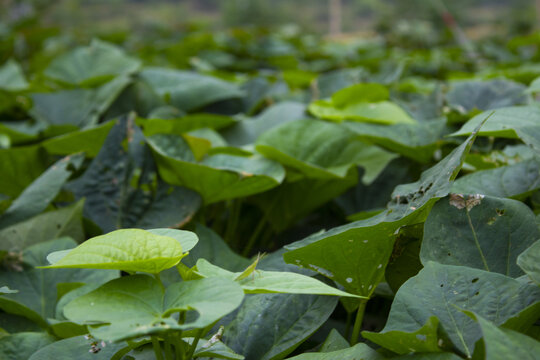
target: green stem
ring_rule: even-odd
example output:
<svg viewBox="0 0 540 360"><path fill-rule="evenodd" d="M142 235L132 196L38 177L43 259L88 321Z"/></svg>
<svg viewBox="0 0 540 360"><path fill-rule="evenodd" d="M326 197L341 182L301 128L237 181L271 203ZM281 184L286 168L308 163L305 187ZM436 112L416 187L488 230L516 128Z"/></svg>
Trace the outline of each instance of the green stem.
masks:
<svg viewBox="0 0 540 360"><path fill-rule="evenodd" d="M244 249L242 252L243 257L248 257L254 245L257 238L258 238L266 223L266 215L264 215L259 222L256 227Z"/></svg>
<svg viewBox="0 0 540 360"><path fill-rule="evenodd" d="M346 323L345 334L345 338L348 338L350 335L352 320L352 312L347 312Z"/></svg>
<svg viewBox="0 0 540 360"><path fill-rule="evenodd" d="M156 357L156 360L163 360L163 356L158 338L155 336L153 336L151 337L153 349Z"/></svg>
<svg viewBox="0 0 540 360"><path fill-rule="evenodd" d="M170 334L166 334L165 337L164 350L165 348L165 359L168 360L174 360L172 350L172 345L170 337Z"/></svg>
<svg viewBox="0 0 540 360"><path fill-rule="evenodd" d="M197 347L198 343L204 332L204 329L200 329L197 333L196 336L193 341L188 352L187 360L191 359Z"/></svg>
<svg viewBox="0 0 540 360"><path fill-rule="evenodd" d="M360 336L361 329L366 306L368 299L360 299L359 307L358 308L356 317L352 334L350 340L350 345L352 346L356 344L357 343Z"/></svg>
<svg viewBox="0 0 540 360"><path fill-rule="evenodd" d="M186 360L184 348L184 343L181 336L182 332L180 331L181 332L176 332L174 335L174 341L175 339L174 345L176 360Z"/></svg>

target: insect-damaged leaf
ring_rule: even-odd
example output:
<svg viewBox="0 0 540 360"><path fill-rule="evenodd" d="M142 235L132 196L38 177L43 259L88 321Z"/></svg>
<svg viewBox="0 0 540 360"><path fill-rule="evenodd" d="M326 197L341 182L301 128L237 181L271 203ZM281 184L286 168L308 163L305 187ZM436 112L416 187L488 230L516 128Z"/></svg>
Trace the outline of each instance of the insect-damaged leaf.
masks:
<svg viewBox="0 0 540 360"><path fill-rule="evenodd" d="M240 305L244 296L242 289L234 281L222 278L212 278L188 281L173 284L164 290L160 283L152 277L144 275L134 275L114 280L87 294L77 298L66 305L64 309L64 315L69 319L76 322L86 322L92 324L101 323L106 325L89 326L91 334L97 338L106 340L117 341L158 333L170 330L183 330L206 327L232 311ZM196 320L187 315L187 321L181 325L171 315L178 312L194 310L199 314Z"/></svg>
<svg viewBox="0 0 540 360"><path fill-rule="evenodd" d="M150 152L144 144L144 138L140 130L134 123L132 117L123 117L114 125L98 155L92 162L84 175L68 185L77 198L86 197L84 215L94 221L105 233L116 229L133 227L146 228L177 226L190 219L200 206L200 197L195 193L184 188L173 187L160 181L156 181L156 170ZM127 149L123 144L127 139Z"/></svg>
<svg viewBox="0 0 540 360"><path fill-rule="evenodd" d="M476 341L481 338L480 330L476 322L463 313L461 309L472 311L499 325L505 324L523 312L533 312L527 315L529 323L540 315L540 289L533 285L522 284L518 281L499 274L461 266L444 265L429 261L418 275L410 279L400 287L393 302L386 327L379 333L363 332L363 336L374 342L382 345L389 341L398 341L394 346L404 347L399 342L404 339L395 338L394 331L413 333L419 330L419 324L425 324L431 316L437 317L448 338L459 351L469 357L473 354Z"/></svg>
<svg viewBox="0 0 540 360"><path fill-rule="evenodd" d="M30 360L71 360L75 359L80 360L110 360L116 352L125 347L125 344L121 343L113 343L107 342L104 347L100 341L84 335L67 338L53 343L40 349L27 359ZM96 347L100 349L98 352L91 352L93 342L97 342Z"/></svg>
<svg viewBox="0 0 540 360"><path fill-rule="evenodd" d="M466 194L480 194L501 197L523 198L534 191L540 188L540 159L533 158L514 164L475 172L464 176L457 179L452 187L452 192Z"/></svg>
<svg viewBox="0 0 540 360"><path fill-rule="evenodd" d="M422 173L420 180L414 183L397 186L393 193L393 198L386 211L371 218L334 228L326 232L315 234L303 240L286 246L289 251L283 255L286 262L311 269L341 284L348 292L369 297L383 277L388 260L392 252L397 229L402 226L424 221L427 212L439 197L446 196L450 190L452 181L456 177L477 134L473 134L462 144L436 165Z"/></svg>
<svg viewBox="0 0 540 360"><path fill-rule="evenodd" d="M456 194L441 199L432 209L424 225L424 236L420 256L422 262L435 261L443 264L467 266L493 272L497 272L514 278L523 274L522 270L516 264L517 257L540 237L540 232L535 223L535 215L526 205L518 201L491 197L473 198L465 196L460 199L464 202L475 198L477 203L460 205L451 201Z"/></svg>
<svg viewBox="0 0 540 360"><path fill-rule="evenodd" d="M156 274L177 264L185 255L180 242L175 237L171 237L169 232L179 232L179 238L188 237L187 243L193 244L194 234L186 231L167 229L154 233L150 231L135 229L122 229L90 239L69 252L55 253L49 254L48 259L53 263L46 268L78 268L113 269L134 272L138 271Z"/></svg>

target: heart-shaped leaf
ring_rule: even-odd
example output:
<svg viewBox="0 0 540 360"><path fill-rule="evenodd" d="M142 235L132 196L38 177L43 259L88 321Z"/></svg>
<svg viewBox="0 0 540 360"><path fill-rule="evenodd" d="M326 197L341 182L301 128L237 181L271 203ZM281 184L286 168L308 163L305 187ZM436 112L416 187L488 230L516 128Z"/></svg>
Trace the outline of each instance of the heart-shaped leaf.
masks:
<svg viewBox="0 0 540 360"><path fill-rule="evenodd" d="M90 332L97 338L106 340L117 341L174 330L183 330L206 327L232 311L240 305L244 296L242 289L234 281L222 278L212 278L181 282L173 284L165 290L159 282L150 276L142 275L134 275L114 280L87 294L79 297L67 304L64 309L64 315L72 321L93 324L100 323L105 325L90 326ZM197 319L191 319L188 315L188 320L181 325L171 315L179 311L195 310L198 314Z"/></svg>
<svg viewBox="0 0 540 360"><path fill-rule="evenodd" d="M413 333L419 330L419 324L426 324L430 317L434 316L438 318L449 339L458 350L469 357L473 354L476 342L481 336L478 325L460 310L463 309L477 313L498 325L503 324L525 310L532 309L533 313L528 315L529 322L539 316L540 289L532 285L523 285L518 281L497 273L492 273L476 269L460 266L444 265L429 261L418 275L410 279L400 287L394 300L386 326L380 333L363 332L363 336L373 342L382 344L394 338L399 344L400 339L395 339L395 331L400 331ZM431 336L437 336L434 332Z"/></svg>
<svg viewBox="0 0 540 360"><path fill-rule="evenodd" d="M524 203L515 200L454 194L440 200L432 209L425 223L423 240L420 255L421 260L424 264L432 260L443 264L467 266L493 272L497 272L514 278L523 274L522 270L516 264L517 257L537 240L540 236L540 231L535 223L535 215ZM468 207L455 202L456 197L459 200L474 202Z"/></svg>
<svg viewBox="0 0 540 360"><path fill-rule="evenodd" d="M156 274L177 264L185 255L182 246L176 237L184 238L187 233L186 244L193 245L195 235L180 230L174 238L168 235L175 230L160 230L156 233L165 235L158 235L152 232L139 229L122 229L89 239L74 249L59 256L53 253L47 258L55 261L44 268L83 268L124 270L130 272L145 272Z"/></svg>

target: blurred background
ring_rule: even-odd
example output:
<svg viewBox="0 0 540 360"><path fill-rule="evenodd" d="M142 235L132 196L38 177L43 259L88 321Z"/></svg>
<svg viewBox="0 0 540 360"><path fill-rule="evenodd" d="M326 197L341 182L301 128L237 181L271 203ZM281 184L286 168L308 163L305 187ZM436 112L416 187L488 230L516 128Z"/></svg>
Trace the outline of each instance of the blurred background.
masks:
<svg viewBox="0 0 540 360"><path fill-rule="evenodd" d="M242 26L281 26L294 24L304 31L322 34L362 34L366 35L388 31L399 28L403 31L420 32L429 36L431 30L444 27L441 17L442 8L446 7L468 34L474 38L504 33L521 33L529 31L537 25L537 0L454 0L444 2L440 0L162 0L30 0L24 1L0 0L0 19L4 29L11 24L38 20L44 25L76 30L79 34L118 31L136 31L149 28L173 28L181 26L202 26L214 29Z"/></svg>

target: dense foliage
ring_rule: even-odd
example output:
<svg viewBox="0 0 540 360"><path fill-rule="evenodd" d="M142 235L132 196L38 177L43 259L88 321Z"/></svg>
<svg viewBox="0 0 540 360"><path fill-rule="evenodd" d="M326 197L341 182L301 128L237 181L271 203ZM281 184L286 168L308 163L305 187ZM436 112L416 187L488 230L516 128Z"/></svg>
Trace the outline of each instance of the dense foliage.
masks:
<svg viewBox="0 0 540 360"><path fill-rule="evenodd" d="M0 348L2 359L265 359L538 359L540 350L540 110L536 96L540 89L540 43L538 34L513 39L506 45L494 39L476 43L473 52L420 36L416 38L393 32L387 41L327 41L288 30L278 32L233 30L214 34L196 30L180 34L148 33L146 38L96 40L79 46L70 38L44 32L6 35L2 43L0 82Z"/></svg>

